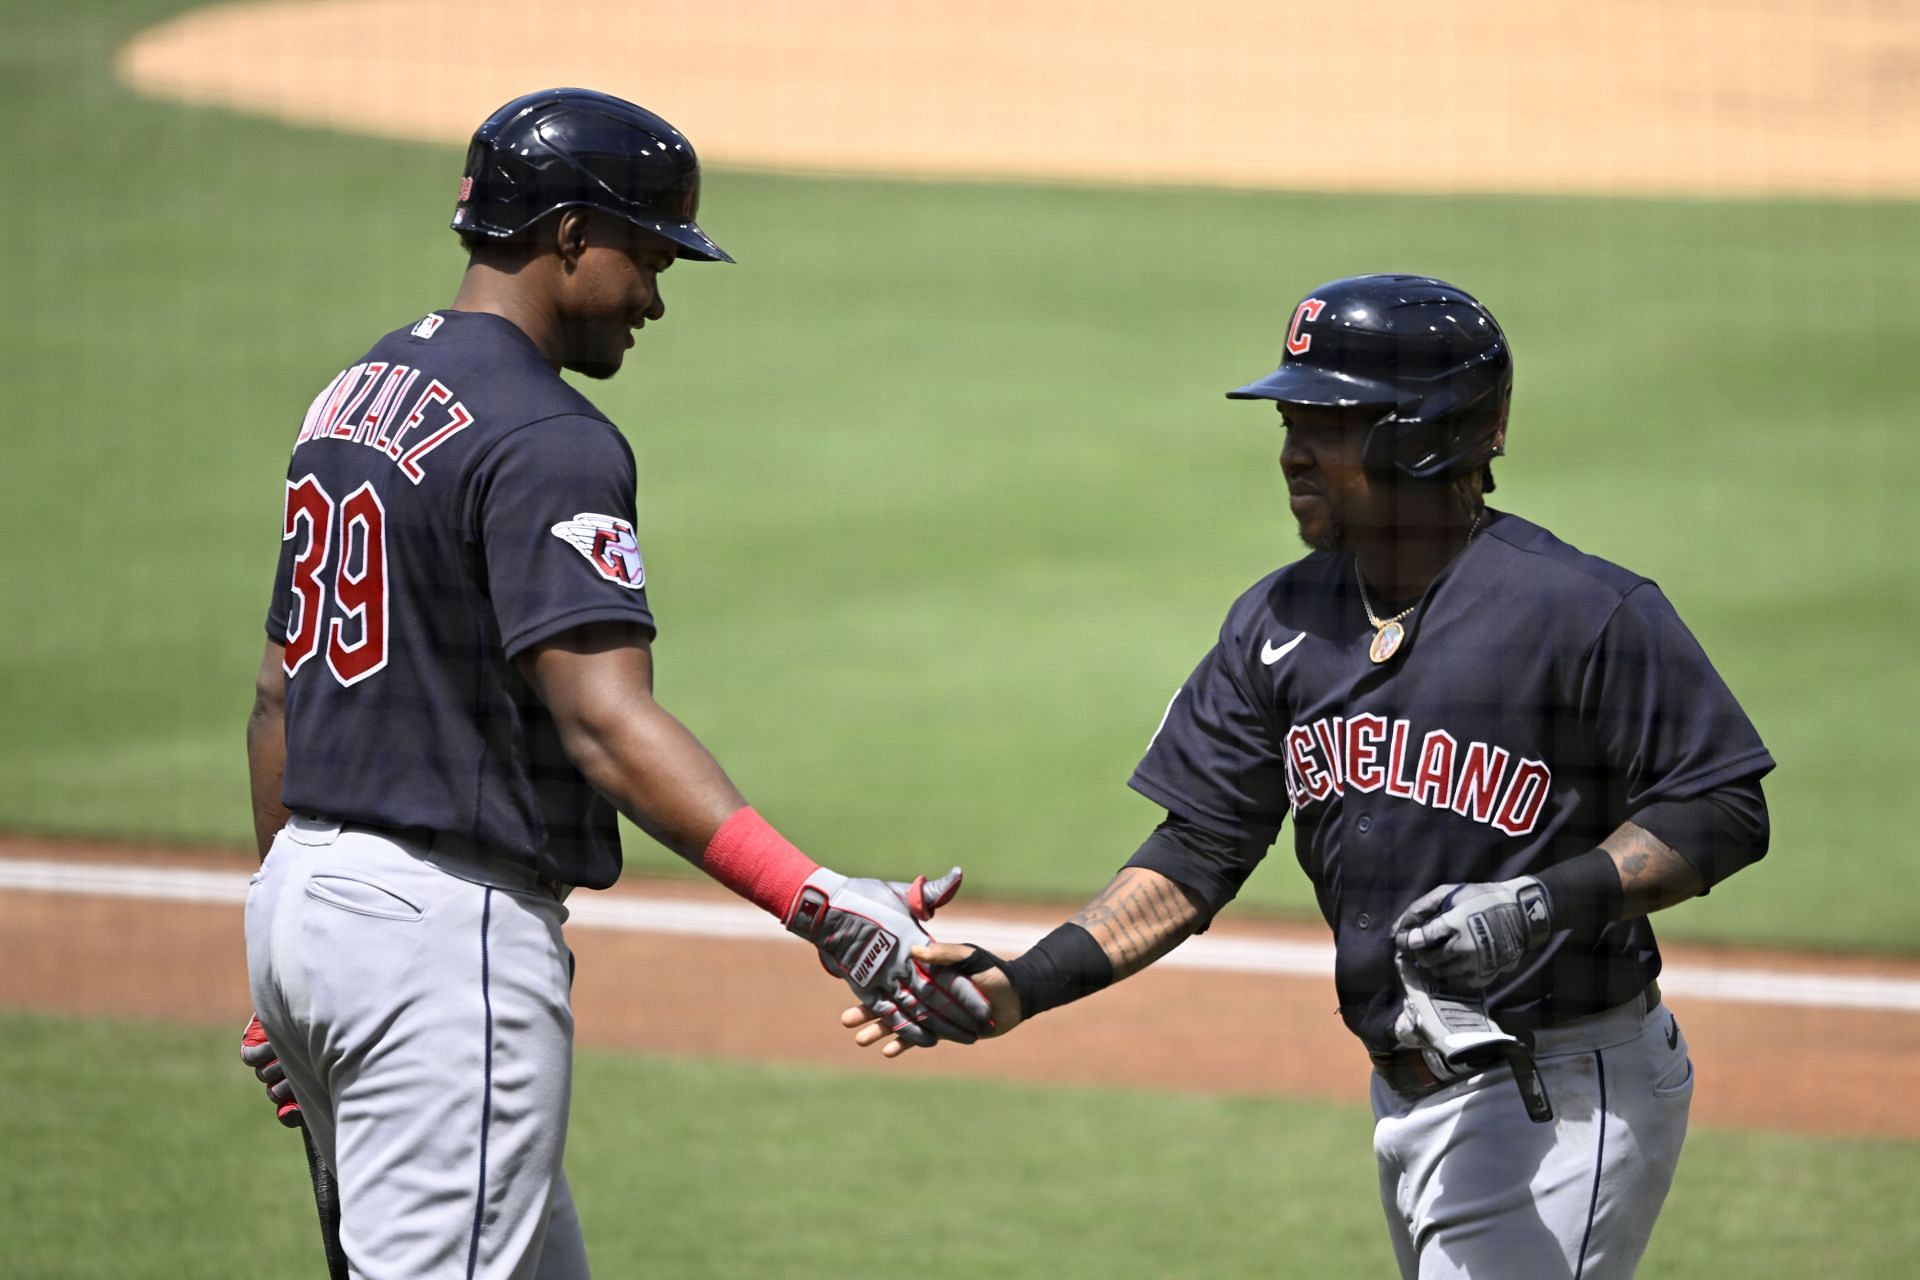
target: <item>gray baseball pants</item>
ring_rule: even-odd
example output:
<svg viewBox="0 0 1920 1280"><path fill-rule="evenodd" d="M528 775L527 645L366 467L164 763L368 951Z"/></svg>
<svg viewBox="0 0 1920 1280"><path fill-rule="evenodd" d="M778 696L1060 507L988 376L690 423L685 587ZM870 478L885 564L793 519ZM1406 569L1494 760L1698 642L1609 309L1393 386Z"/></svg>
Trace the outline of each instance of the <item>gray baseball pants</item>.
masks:
<svg viewBox="0 0 1920 1280"><path fill-rule="evenodd" d="M1535 1124L1526 1115L1510 1071L1504 1067L1469 1078L1420 1099L1409 1099L1374 1075L1372 1093L1380 1192L1399 1269L1405 1280L1461 1280L1507 1276L1541 1280L1623 1280L1635 1273L1673 1179L1687 1127L1694 1080L1687 1045L1670 1010L1642 997L1613 1009L1535 1034L1535 1055L1556 1114L1551 1123Z"/></svg>
<svg viewBox="0 0 1920 1280"><path fill-rule="evenodd" d="M364 1280L584 1280L589 1274L580 1226L562 1167L571 1085L570 954L561 936L567 908L523 869L481 857L452 857L387 834L296 816L279 835L250 887L245 911L252 997L318 1147L338 1176L342 1213L341 1238L353 1275Z"/></svg>

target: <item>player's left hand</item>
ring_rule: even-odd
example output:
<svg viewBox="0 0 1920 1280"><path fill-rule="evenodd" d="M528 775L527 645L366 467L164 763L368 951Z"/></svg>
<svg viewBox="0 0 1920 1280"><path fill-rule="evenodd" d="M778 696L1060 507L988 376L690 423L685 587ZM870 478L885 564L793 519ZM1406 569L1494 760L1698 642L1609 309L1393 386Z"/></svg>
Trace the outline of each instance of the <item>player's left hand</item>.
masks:
<svg viewBox="0 0 1920 1280"><path fill-rule="evenodd" d="M1534 877L1521 877L1503 882L1443 885L1418 899L1401 915L1394 927L1395 948L1440 982L1480 989L1518 966L1526 954L1542 945L1553 931L1551 904L1545 888Z"/></svg>
<svg viewBox="0 0 1920 1280"><path fill-rule="evenodd" d="M1420 1051L1436 1080L1451 1083L1504 1062L1511 1069L1529 1117L1539 1124L1553 1119L1552 1105L1528 1045L1499 1027L1488 1011L1485 996L1455 994L1433 989L1426 976L1402 952L1394 960L1404 990L1404 1005L1393 1026L1399 1043Z"/></svg>
<svg viewBox="0 0 1920 1280"><path fill-rule="evenodd" d="M252 1016L244 1031L240 1056L244 1064L251 1068L265 1087L270 1101L275 1107L277 1120L286 1127L300 1127L302 1120L300 1109L277 1056L257 1015Z"/></svg>
<svg viewBox="0 0 1920 1280"><path fill-rule="evenodd" d="M910 949L934 942L921 925L958 893L963 873L956 867L935 881L920 877L909 883L847 877L821 867L807 879L786 922L789 930L809 939L818 948L823 968L847 981L856 998L906 1043L928 1048L942 1039L968 1043L991 1030L992 1020L987 1000L969 979L949 972L936 973L915 959Z"/></svg>

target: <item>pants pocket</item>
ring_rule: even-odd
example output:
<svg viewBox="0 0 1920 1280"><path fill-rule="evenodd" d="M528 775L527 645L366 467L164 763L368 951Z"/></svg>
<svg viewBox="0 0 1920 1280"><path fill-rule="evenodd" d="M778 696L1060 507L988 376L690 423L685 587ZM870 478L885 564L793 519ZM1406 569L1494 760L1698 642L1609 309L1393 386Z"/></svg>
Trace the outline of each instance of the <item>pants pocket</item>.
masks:
<svg viewBox="0 0 1920 1280"><path fill-rule="evenodd" d="M1661 1056L1651 1078L1651 1091L1655 1097L1664 1098L1680 1097L1690 1092L1693 1086L1694 1074L1689 1047L1680 1033L1674 1015L1668 1014L1664 1026L1648 1032L1650 1039L1657 1037L1658 1041L1654 1051Z"/></svg>
<svg viewBox="0 0 1920 1280"><path fill-rule="evenodd" d="M369 878L335 873L310 875L305 888L306 896L319 903L357 914L402 922L416 922L424 916L423 909L396 891Z"/></svg>
<svg viewBox="0 0 1920 1280"><path fill-rule="evenodd" d="M1652 1089L1654 1096L1664 1098L1677 1097L1690 1091L1693 1084L1693 1066L1689 1057L1682 1056L1675 1068L1671 1069L1661 1078L1656 1080Z"/></svg>

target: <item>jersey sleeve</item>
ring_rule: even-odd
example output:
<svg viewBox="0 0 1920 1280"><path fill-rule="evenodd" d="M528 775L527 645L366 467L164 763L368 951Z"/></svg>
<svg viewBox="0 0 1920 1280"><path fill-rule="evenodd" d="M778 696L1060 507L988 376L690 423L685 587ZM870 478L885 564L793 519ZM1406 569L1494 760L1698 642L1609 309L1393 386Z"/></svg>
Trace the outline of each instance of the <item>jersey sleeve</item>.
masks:
<svg viewBox="0 0 1920 1280"><path fill-rule="evenodd" d="M1588 655L1580 697L1604 773L1618 790L1615 800L1629 814L1658 801L1689 798L1736 779L1761 777L1775 765L1758 733L1698 643L1656 585L1644 582L1626 594Z"/></svg>
<svg viewBox="0 0 1920 1280"><path fill-rule="evenodd" d="M505 654L510 658L568 629L594 622L629 622L652 634L656 628L645 590L645 570L637 538L634 459L624 439L609 422L570 415L534 423L509 434L478 463L469 482L467 525L481 552L487 588Z"/></svg>
<svg viewBox="0 0 1920 1280"><path fill-rule="evenodd" d="M1149 869L1179 884L1199 899L1207 915L1194 932L1204 932L1212 918L1233 899L1271 847L1255 838L1225 836L1171 812L1124 865Z"/></svg>
<svg viewBox="0 0 1920 1280"><path fill-rule="evenodd" d="M1253 695L1235 654L1248 654L1230 614L1218 641L1176 693L1128 785L1167 810L1228 837L1270 846L1289 811L1285 763L1267 713Z"/></svg>

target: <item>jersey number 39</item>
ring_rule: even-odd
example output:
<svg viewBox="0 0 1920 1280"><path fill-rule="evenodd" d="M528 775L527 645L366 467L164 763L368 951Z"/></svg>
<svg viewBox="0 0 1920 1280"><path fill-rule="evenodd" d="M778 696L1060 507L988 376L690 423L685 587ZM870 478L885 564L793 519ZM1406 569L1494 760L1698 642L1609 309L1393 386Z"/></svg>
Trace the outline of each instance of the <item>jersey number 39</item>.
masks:
<svg viewBox="0 0 1920 1280"><path fill-rule="evenodd" d="M283 540L301 539L292 565L290 610L284 660L285 673L291 678L323 645L323 632L326 664L341 685L350 686L381 670L387 663L387 583L384 508L370 481L362 485L337 504L314 475L288 483ZM328 616L329 587L337 608L337 616ZM325 570L333 565L330 584Z"/></svg>

